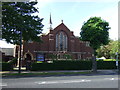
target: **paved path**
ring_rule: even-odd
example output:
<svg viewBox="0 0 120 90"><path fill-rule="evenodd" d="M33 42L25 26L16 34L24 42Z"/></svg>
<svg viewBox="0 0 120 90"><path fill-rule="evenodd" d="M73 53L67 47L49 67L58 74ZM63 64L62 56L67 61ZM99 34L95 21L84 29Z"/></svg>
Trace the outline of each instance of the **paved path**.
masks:
<svg viewBox="0 0 120 90"><path fill-rule="evenodd" d="M23 71L20 72L23 73L34 73L47 72L87 72L92 70L65 70L51 71L27 71L23 70ZM114 69L112 70L97 70L97 73L93 73L96 74L118 74L118 70ZM0 74L5 73L18 73L18 71L2 71L4 72L0 72Z"/></svg>

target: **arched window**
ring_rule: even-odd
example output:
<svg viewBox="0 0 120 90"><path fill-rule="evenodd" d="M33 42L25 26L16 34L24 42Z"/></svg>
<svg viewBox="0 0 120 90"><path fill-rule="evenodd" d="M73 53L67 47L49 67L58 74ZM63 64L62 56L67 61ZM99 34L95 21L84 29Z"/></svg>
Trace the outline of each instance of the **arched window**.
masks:
<svg viewBox="0 0 120 90"><path fill-rule="evenodd" d="M64 42L65 46L64 44L65 50L67 50L67 36L65 36L64 38L65 42L64 40L65 44Z"/></svg>
<svg viewBox="0 0 120 90"><path fill-rule="evenodd" d="M56 50L59 51L67 51L67 35L63 32L59 32L61 33L56 34Z"/></svg>
<svg viewBox="0 0 120 90"><path fill-rule="evenodd" d="M58 42L59 38L58 34L56 34L56 49L57 51L59 47L58 46L59 42L58 44L59 40Z"/></svg>

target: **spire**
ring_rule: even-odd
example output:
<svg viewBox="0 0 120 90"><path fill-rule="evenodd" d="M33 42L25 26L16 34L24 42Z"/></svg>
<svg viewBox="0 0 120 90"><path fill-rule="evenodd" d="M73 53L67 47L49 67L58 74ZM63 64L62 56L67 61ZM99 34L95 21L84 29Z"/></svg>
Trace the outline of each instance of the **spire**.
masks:
<svg viewBox="0 0 120 90"><path fill-rule="evenodd" d="M50 14L50 20L49 25L50 23L50 29L52 29L52 24L51 13Z"/></svg>
<svg viewBox="0 0 120 90"><path fill-rule="evenodd" d="M50 15L50 24L52 24L51 16L51 12Z"/></svg>

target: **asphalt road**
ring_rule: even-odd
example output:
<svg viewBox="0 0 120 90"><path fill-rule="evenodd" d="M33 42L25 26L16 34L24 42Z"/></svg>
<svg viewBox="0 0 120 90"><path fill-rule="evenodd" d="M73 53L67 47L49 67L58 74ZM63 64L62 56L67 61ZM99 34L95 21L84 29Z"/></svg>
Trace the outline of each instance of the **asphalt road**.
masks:
<svg viewBox="0 0 120 90"><path fill-rule="evenodd" d="M14 78L6 78L2 79L2 84L1 82L0 86L2 86L2 88L118 88L118 75L89 75L91 76L85 75L78 75L76 76L58 76L42 77L30 77Z"/></svg>

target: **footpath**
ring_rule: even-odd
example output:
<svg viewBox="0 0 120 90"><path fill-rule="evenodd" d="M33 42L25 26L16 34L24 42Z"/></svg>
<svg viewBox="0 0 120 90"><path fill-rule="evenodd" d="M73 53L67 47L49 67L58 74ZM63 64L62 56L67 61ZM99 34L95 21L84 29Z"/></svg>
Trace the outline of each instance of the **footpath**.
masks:
<svg viewBox="0 0 120 90"><path fill-rule="evenodd" d="M51 71L31 71L21 70L21 73L35 73L46 72L50 73L48 72L93 72L90 70L65 70ZM97 70L97 72L93 74L118 74L118 70L114 69L115 70ZM14 71L0 71L0 74L7 73L18 73L18 71L16 70Z"/></svg>
<svg viewBox="0 0 120 90"><path fill-rule="evenodd" d="M119 75L118 70L114 69L115 70L98 70L96 71L98 72L94 73L90 70L65 70L51 71L27 71L23 70L22 69L21 74L25 74L23 75L18 75L18 71L17 70L15 71L6 71L0 72L0 75L1 73L3 78L6 77L24 77L29 76L27 77L35 76L33 77L38 76L59 76L63 75L61 76L66 75L118 75L118 73ZM44 73L45 74L40 74L40 73ZM12 74L10 75L6 75L8 74ZM17 74L16 75L12 75L13 74Z"/></svg>

